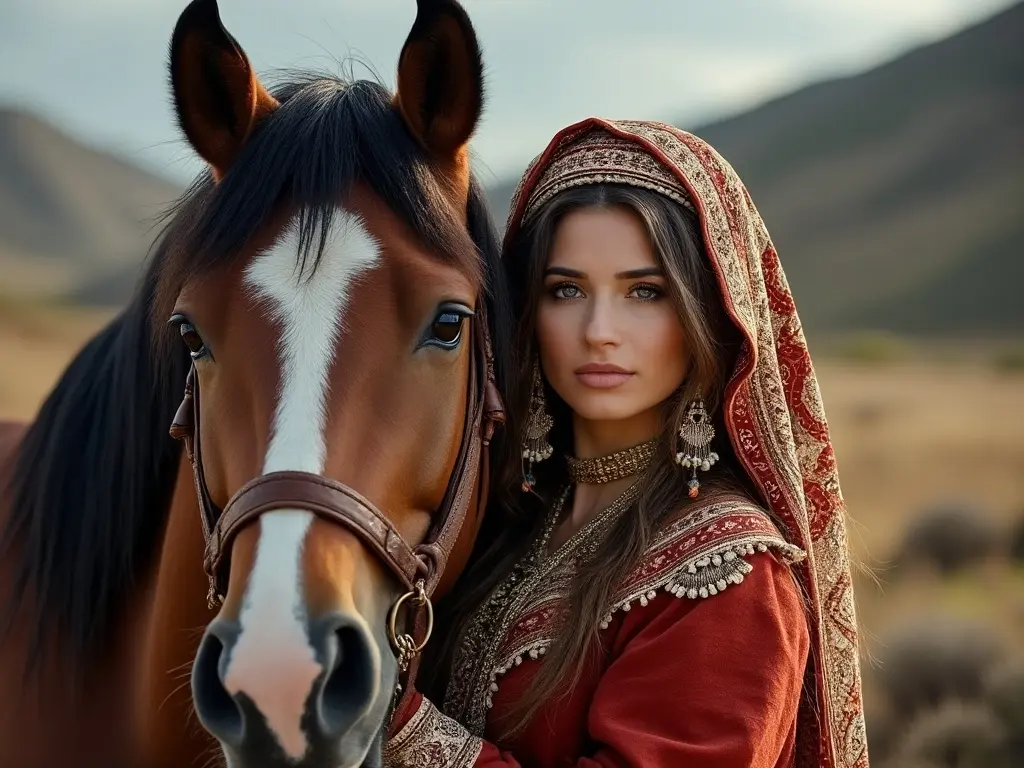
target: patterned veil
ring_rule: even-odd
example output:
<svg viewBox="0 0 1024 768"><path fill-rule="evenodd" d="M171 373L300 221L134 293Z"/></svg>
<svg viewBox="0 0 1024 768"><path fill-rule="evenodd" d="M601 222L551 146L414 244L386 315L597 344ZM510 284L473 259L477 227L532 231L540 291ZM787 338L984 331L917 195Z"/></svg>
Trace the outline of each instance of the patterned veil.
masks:
<svg viewBox="0 0 1024 768"><path fill-rule="evenodd" d="M811 659L805 681L797 734L798 767L867 768L868 758L863 713L856 623L843 498L819 388L790 289L767 230L741 180L725 159L699 138L663 123L589 119L563 129L531 164L513 197L506 235L506 244L541 205L563 189L593 182L627 183L660 192L695 210L701 222L706 251L717 276L726 310L746 339L727 389L723 407L726 427L737 456L762 493L786 538L808 554L793 567L806 597L811 637Z"/></svg>

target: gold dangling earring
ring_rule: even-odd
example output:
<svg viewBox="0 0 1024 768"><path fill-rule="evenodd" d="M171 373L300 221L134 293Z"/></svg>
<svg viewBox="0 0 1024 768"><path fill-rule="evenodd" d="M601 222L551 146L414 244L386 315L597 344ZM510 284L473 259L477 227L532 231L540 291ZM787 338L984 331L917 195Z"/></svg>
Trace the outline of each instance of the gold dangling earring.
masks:
<svg viewBox="0 0 1024 768"><path fill-rule="evenodd" d="M698 469L707 472L719 459L718 454L710 451L710 446L715 436L715 430L702 400L698 398L690 403L678 434L683 444L683 451L676 453L675 460L680 466L693 470L688 485L690 498L696 498L699 493L700 484L697 474Z"/></svg>
<svg viewBox="0 0 1024 768"><path fill-rule="evenodd" d="M552 455L553 449L547 438L554 424L553 419L547 410L539 361L535 361L533 368L533 376L530 409L524 429L522 443L522 457L526 463L522 488L523 492L529 492L537 483L532 470L534 463L545 460Z"/></svg>

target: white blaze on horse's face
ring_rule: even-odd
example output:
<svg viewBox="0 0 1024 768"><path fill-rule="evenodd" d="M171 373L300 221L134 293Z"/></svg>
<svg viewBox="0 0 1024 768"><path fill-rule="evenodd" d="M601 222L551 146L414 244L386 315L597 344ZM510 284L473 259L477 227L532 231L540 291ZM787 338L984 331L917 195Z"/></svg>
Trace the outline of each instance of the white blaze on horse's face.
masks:
<svg viewBox="0 0 1024 768"><path fill-rule="evenodd" d="M352 280L380 262L380 247L357 216L339 211L332 237L313 276L299 274L297 263L298 240L295 227L290 227L273 247L256 257L246 271L245 281L272 314L280 334L277 347L281 367L280 388L263 473L292 470L323 474L326 453L325 436L328 379L340 335ZM245 694L260 711L287 756L298 761L307 750L307 739L300 724L315 679L323 671L309 640L301 580L303 543L314 518L311 512L283 509L265 513L259 519L259 540L239 619L240 632L223 679L228 692L235 696Z"/></svg>

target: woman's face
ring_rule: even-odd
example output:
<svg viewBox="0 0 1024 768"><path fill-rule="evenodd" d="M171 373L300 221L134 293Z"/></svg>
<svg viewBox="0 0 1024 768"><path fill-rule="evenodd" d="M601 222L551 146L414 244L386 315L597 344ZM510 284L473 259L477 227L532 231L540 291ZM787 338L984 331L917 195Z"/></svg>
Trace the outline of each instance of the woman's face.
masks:
<svg viewBox="0 0 1024 768"><path fill-rule="evenodd" d="M544 290L537 309L536 334L542 368L549 383L580 418L590 421L623 420L650 414L681 385L688 371L683 325L668 292L668 286L642 220L630 209L622 206L579 208L566 214L557 227L544 276Z"/></svg>

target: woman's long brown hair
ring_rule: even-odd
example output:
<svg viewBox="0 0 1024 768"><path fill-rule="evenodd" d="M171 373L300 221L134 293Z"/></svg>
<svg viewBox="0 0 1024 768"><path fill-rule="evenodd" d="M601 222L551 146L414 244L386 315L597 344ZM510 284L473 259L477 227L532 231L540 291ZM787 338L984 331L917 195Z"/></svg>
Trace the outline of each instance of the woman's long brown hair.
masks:
<svg viewBox="0 0 1024 768"><path fill-rule="evenodd" d="M447 640L429 647L418 683L433 701L442 702L456 648L474 613L529 548L557 494L567 481L564 465L557 456L573 453L570 409L545 382L546 402L556 424L549 437L556 456L534 467L537 484L533 493L522 493L521 436L530 401L532 361L536 358L535 323L537 306L543 291L543 273L557 226L567 212L584 207L625 206L643 222L685 329L689 375L665 405L659 452L645 479L643 491L633 508L620 517L591 558L579 564L558 639L541 660L532 684L500 724L501 737L506 740L522 730L546 703L571 691L600 641L599 628L614 589L638 563L662 525L684 513L688 505L687 472L674 463L679 428L689 402L701 396L717 427L715 451L722 457L711 472L702 474L702 495L721 490L732 490L756 499L756 492L735 458L721 419L721 405L727 381L740 347L741 336L724 311L714 273L706 257L696 213L655 192L624 185L600 184L569 189L556 196L528 226L522 228L504 256L517 324L505 435L496 446L491 500L470 565L438 607L439 636Z"/></svg>

